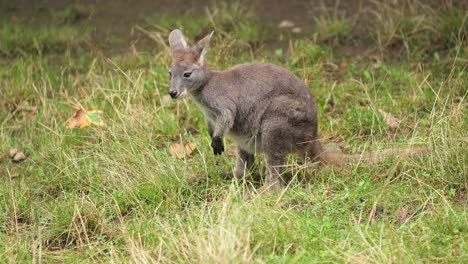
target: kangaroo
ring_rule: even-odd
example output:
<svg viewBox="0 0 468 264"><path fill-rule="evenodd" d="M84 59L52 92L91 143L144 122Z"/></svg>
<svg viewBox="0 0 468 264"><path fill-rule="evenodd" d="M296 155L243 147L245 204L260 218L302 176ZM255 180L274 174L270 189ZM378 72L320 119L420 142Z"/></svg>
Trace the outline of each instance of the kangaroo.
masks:
<svg viewBox="0 0 468 264"><path fill-rule="evenodd" d="M324 151L319 140L317 110L312 94L303 81L285 68L271 64L255 62L238 65L226 71L211 71L205 61L205 57L213 32L209 34L190 49L181 31L176 29L169 34L169 42L172 53L173 61L169 71L170 81L169 95L174 99L179 99L189 95L198 106L205 116L209 134L212 140L211 146L215 155L219 155L224 151L223 138L226 134L237 144L237 161L234 172L235 176L241 178L253 166L255 153L264 153L267 165L267 170L264 182L265 188L274 191L280 190L286 185L281 175L289 154L295 154L328 164L339 166L362 159L372 163L377 162L379 158L391 155L418 156L425 153L425 149L388 149L378 156L374 154L362 155L346 155Z"/></svg>

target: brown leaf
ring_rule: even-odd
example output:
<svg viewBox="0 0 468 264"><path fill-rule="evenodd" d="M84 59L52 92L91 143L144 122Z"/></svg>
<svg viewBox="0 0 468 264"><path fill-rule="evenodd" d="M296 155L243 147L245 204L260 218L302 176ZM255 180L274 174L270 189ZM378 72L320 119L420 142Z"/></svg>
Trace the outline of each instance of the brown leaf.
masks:
<svg viewBox="0 0 468 264"><path fill-rule="evenodd" d="M182 159L188 156L197 148L197 144L192 142L193 143L188 143L184 144L180 143L175 143L170 146L169 151L171 155L171 156L175 157L179 159Z"/></svg>
<svg viewBox="0 0 468 264"><path fill-rule="evenodd" d="M391 131L395 131L398 126L398 119L397 119L393 116L390 114L385 112L380 109L378 111L381 113L385 122L390 128Z"/></svg>
<svg viewBox="0 0 468 264"><path fill-rule="evenodd" d="M68 126L71 130L77 127L82 128L86 127L91 125L102 126L104 125L103 116L103 112L99 110L95 109L86 110L82 108L80 108L74 115L71 119L68 120Z"/></svg>
<svg viewBox="0 0 468 264"><path fill-rule="evenodd" d="M13 160L13 161L18 162L22 161L26 159L26 155L21 151L19 151L14 155Z"/></svg>
<svg viewBox="0 0 468 264"><path fill-rule="evenodd" d="M73 129L77 127L82 128L90 125L90 123L88 119L86 117L86 112L84 109L80 108L68 122L68 127L71 129Z"/></svg>
<svg viewBox="0 0 468 264"><path fill-rule="evenodd" d="M169 147L169 151L171 155L172 156L178 158L183 158L185 153L185 150L182 144L180 143L174 143Z"/></svg>
<svg viewBox="0 0 468 264"><path fill-rule="evenodd" d="M17 173L13 173L10 175L11 179L13 179L19 177L19 173L15 172Z"/></svg>
<svg viewBox="0 0 468 264"><path fill-rule="evenodd" d="M8 153L8 155L11 159L12 158L16 155L17 152L18 154L18 150L13 148L14 149L10 149Z"/></svg>

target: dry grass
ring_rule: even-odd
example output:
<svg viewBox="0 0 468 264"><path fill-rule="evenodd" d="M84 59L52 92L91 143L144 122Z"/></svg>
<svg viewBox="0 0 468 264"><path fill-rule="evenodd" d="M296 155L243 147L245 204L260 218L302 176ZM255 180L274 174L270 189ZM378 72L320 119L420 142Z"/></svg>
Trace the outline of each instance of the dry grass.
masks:
<svg viewBox="0 0 468 264"><path fill-rule="evenodd" d="M292 157L285 169L290 183L284 192L276 194L255 194L259 183L253 179L227 181L218 176L223 172L231 170L234 162L233 156L213 157L202 115L191 101L162 103L168 88L167 68L170 59L164 33L170 28L141 28L156 41L158 52L153 55L138 52L110 58L85 49L76 58L67 51L60 53L61 64L54 63L54 54L27 52L0 65L0 150L3 154L13 147L29 151L31 155L22 163L14 163L4 155L0 157L0 256L1 262L54 262L217 263L306 263L325 262L373 263L408 263L419 262L464 263L467 259L467 172L466 47L462 26L444 42L447 46L438 51L439 60L407 56L391 61L379 53L370 57L365 54L344 58L335 56L325 42L308 39L292 39L288 53L282 58L255 51L254 43L238 45L233 58L232 41L244 29L238 24L216 36L208 57L212 68L219 69L255 59L266 60L285 66L305 80L315 95L320 114L320 128L323 139L337 143L345 153L360 153L394 147L421 145L431 148L432 154L421 160L391 158L372 166L361 163L341 169L300 164ZM440 12L415 1L408 1L409 8L387 4L375 9L378 42L381 53L391 53L391 42L397 41L424 54L431 43L421 33L432 31L437 25L426 22L444 19ZM104 110L107 126L68 130L65 122L79 105ZM198 143L198 147L192 157L177 160L169 155L169 146L177 141ZM391 132L379 113L378 108L391 113L400 120L397 130ZM210 13L214 22L217 15L232 23L241 15L220 7ZM262 174L263 158L256 160L258 173ZM412 25L402 29L400 17ZM253 42L264 42L263 36Z"/></svg>

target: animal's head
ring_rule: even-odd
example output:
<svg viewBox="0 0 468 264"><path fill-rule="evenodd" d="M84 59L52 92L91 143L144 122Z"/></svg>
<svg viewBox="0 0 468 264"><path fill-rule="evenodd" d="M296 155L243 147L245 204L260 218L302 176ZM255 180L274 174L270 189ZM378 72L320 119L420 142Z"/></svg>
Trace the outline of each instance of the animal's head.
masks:
<svg viewBox="0 0 468 264"><path fill-rule="evenodd" d="M196 90L202 86L206 82L208 70L204 59L208 46L210 40L213 34L213 32L208 35L190 49L188 49L186 40L180 30L176 29L171 32L169 36L169 42L173 55L173 61L169 71L170 79L170 85L169 94L174 99L182 98L184 96L189 92Z"/></svg>

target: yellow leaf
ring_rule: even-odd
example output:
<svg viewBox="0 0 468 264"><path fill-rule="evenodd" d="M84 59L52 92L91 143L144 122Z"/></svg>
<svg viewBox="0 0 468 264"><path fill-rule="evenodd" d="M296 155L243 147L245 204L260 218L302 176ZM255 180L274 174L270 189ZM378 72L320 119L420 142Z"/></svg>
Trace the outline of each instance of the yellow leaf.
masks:
<svg viewBox="0 0 468 264"><path fill-rule="evenodd" d="M102 111L94 109L88 111L84 110L86 109L80 108L74 115L71 119L68 120L68 127L71 129L78 128L76 127L83 128L89 126L92 124L94 125L101 126L104 124L102 117Z"/></svg>
<svg viewBox="0 0 468 264"><path fill-rule="evenodd" d="M185 148L187 155L189 155L197 148L197 144L193 142L185 144Z"/></svg>
<svg viewBox="0 0 468 264"><path fill-rule="evenodd" d="M175 157L179 159L182 159L188 156L197 148L197 144L195 143L189 143L185 144L179 143L175 143L170 146L169 151L171 155L171 156Z"/></svg>
<svg viewBox="0 0 468 264"><path fill-rule="evenodd" d="M68 120L68 127L71 129L73 129L77 127L81 128L91 125L86 117L86 112L84 109L80 108L74 115L72 118Z"/></svg>
<svg viewBox="0 0 468 264"><path fill-rule="evenodd" d="M99 110L95 109L91 109L91 110L86 111L86 117L91 124L99 126L103 126L104 125L103 118L102 119L103 112Z"/></svg>
<svg viewBox="0 0 468 264"><path fill-rule="evenodd" d="M180 143L175 143L171 145L169 150L171 155L172 156L181 159L185 157L185 150L184 146Z"/></svg>

